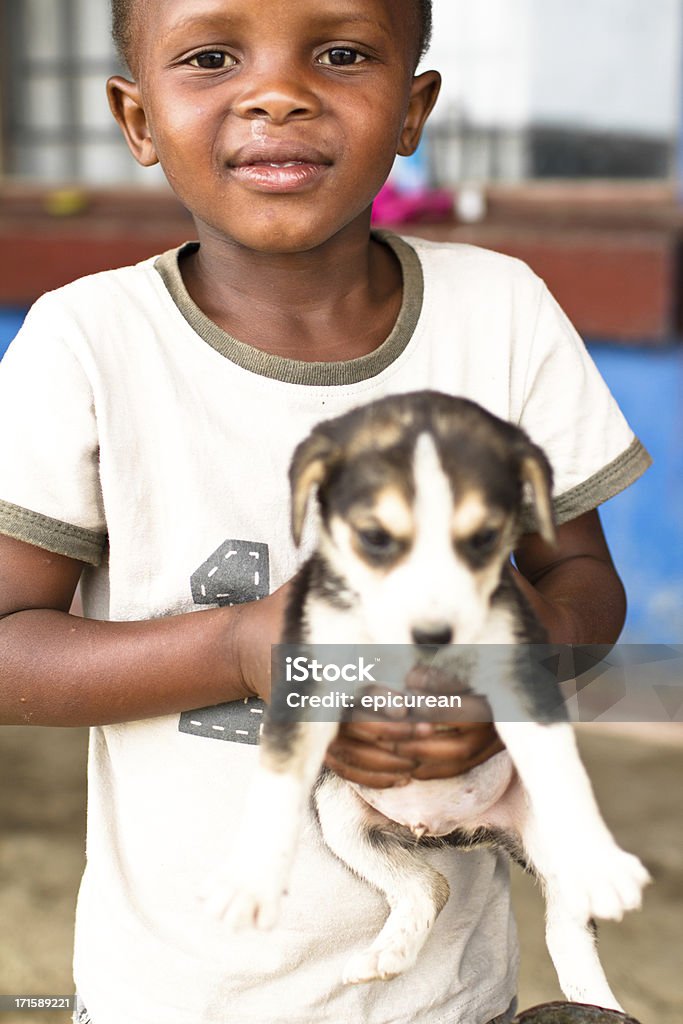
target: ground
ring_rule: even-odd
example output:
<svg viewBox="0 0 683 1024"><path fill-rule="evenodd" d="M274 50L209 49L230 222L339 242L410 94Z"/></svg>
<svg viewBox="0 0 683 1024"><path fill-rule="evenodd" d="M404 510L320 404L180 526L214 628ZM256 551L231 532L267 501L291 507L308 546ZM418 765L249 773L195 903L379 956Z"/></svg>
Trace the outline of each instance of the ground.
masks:
<svg viewBox="0 0 683 1024"><path fill-rule="evenodd" d="M84 858L84 829L86 733L80 730L4 728L0 729L0 946L0 994L70 995L73 987L70 964L75 896ZM622 844L642 857L656 882L647 892L644 911L629 915L621 924L600 925L600 945L609 980L628 1010L644 1024L679 1024L683 1016L683 983L680 958L683 945L683 745L664 725L652 728L646 739L598 731L596 727L583 727L579 741L605 816ZM528 880L515 870L514 889L523 949L520 1007L560 997L544 944L541 899ZM0 1012L0 1024L67 1024L71 1015L62 1013Z"/></svg>

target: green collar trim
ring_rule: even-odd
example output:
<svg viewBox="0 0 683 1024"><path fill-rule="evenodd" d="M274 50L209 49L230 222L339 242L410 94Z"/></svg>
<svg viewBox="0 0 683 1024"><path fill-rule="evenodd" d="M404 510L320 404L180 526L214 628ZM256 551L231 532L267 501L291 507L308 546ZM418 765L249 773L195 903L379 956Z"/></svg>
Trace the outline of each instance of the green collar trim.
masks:
<svg viewBox="0 0 683 1024"><path fill-rule="evenodd" d="M424 293L424 282L421 264L416 252L405 240L389 232L373 232L374 238L390 247L400 261L403 278L403 299L397 320L390 334L378 348L367 354L351 360L332 362L316 362L290 359L264 352L233 337L208 318L192 300L185 286L179 267L179 257L198 248L198 242L189 242L179 248L170 250L158 257L154 264L176 306L191 328L213 348L236 365L262 376L288 383L312 386L334 386L354 384L376 376L393 363L404 350L412 337L421 313Z"/></svg>

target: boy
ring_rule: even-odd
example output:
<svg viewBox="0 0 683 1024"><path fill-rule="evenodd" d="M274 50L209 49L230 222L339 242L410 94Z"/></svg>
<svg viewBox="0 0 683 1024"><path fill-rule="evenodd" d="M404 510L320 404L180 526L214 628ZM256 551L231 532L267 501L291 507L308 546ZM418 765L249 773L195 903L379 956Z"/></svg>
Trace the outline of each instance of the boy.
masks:
<svg viewBox="0 0 683 1024"><path fill-rule="evenodd" d="M1 366L0 418L14 440L0 455L2 711L5 722L90 726L88 861L78 902L75 973L85 1019L98 1024L246 1024L331 1022L477 1024L507 1017L515 986L516 954L504 866L488 852L432 852L453 893L416 968L390 983L340 988L341 964L380 927L383 902L320 847L312 821L304 835L281 925L271 933L230 935L204 914L197 893L229 852L232 828L257 752L259 697L268 698L270 644L278 638L287 585L300 559L289 537L286 469L293 449L315 422L387 393L433 387L465 395L525 427L555 463L560 542L555 552L530 532L517 551L519 581L555 640L586 643L614 641L623 621L623 596L594 507L637 477L648 463L568 324L538 280L517 262L464 246L437 246L370 234L370 206L397 153L411 154L438 93L437 73L413 74L429 33L429 4L419 0L118 0L114 28L135 80L111 79L109 101L135 158L144 166L160 161L174 190L194 216L198 242L135 267L86 278L39 300ZM349 778L379 786L463 771L499 750L495 730L483 724L436 737L429 725L351 725L330 750L328 764ZM67 615L80 577L87 619Z"/></svg>

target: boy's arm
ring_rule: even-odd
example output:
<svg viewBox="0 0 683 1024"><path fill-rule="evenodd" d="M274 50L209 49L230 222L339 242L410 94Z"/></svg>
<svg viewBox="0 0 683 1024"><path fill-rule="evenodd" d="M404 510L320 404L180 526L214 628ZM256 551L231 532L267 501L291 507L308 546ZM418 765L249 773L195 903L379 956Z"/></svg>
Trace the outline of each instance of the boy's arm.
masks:
<svg viewBox="0 0 683 1024"><path fill-rule="evenodd" d="M246 606L210 610L140 622L100 622L67 614L84 564L0 534L0 723L68 726L105 724L170 714L254 695L269 696L270 641L279 635L285 600L282 589L243 615Z"/></svg>
<svg viewBox="0 0 683 1024"><path fill-rule="evenodd" d="M515 553L518 570L514 573L516 581L547 631L551 643L584 644L614 644L623 627L626 610L625 592L611 558L597 510L592 510L558 527L558 545L553 549L536 534L525 535Z"/></svg>
<svg viewBox="0 0 683 1024"><path fill-rule="evenodd" d="M260 602L141 622L101 622L69 616L68 612L83 564L0 535L0 723L59 725L105 724L169 714L253 695L269 696L270 643L279 638L286 599L286 587ZM588 513L558 528L558 548L550 549L535 535L526 536L517 551L518 581L555 642L614 642L622 625L624 610L623 589L610 559L597 513ZM351 780L380 787L415 778L449 777L467 770L503 748L492 725L477 722L454 733L433 734L432 725L389 722L353 724L344 728L330 749L327 764Z"/></svg>

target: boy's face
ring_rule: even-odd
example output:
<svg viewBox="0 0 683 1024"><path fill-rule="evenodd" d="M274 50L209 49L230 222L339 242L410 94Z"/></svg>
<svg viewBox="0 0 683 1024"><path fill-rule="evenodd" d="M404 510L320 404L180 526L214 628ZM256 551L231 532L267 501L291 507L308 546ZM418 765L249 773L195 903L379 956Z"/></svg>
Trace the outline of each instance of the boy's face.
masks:
<svg viewBox="0 0 683 1024"><path fill-rule="evenodd" d="M109 82L110 102L136 158L145 165L160 161L173 189L195 218L201 233L264 252L297 252L315 248L355 221L367 228L370 204L387 176L396 153L412 153L438 90L438 75L432 71L413 79L418 31L415 0L215 0L157 0L152 5L138 0L134 60L137 84L117 78Z"/></svg>

